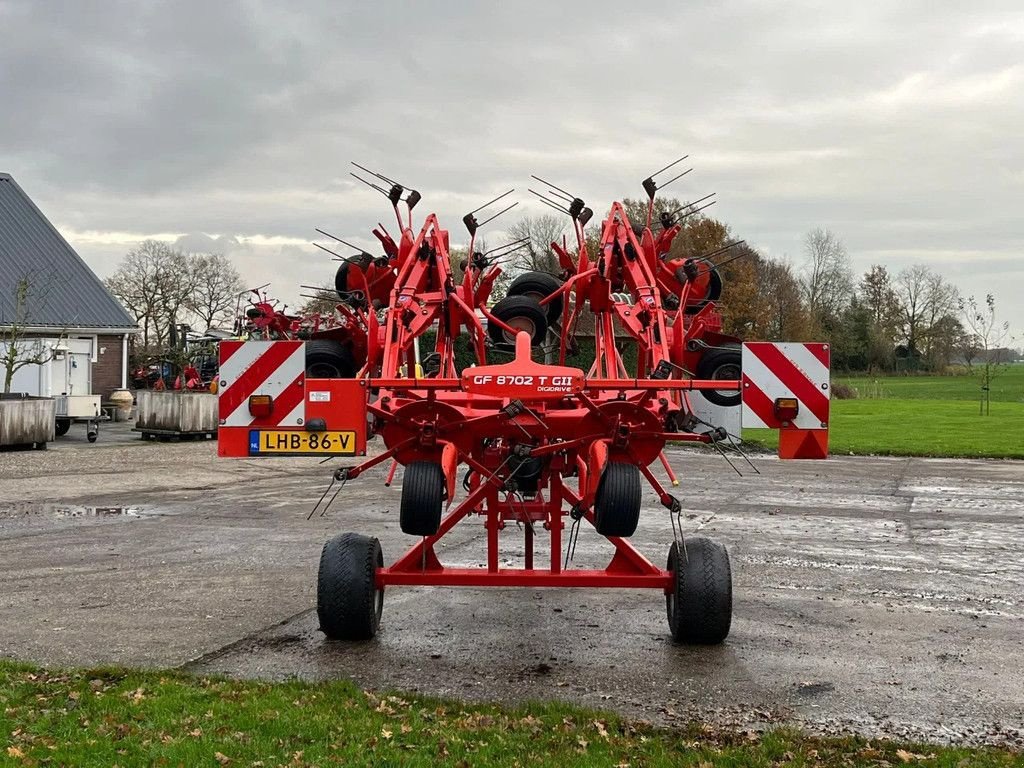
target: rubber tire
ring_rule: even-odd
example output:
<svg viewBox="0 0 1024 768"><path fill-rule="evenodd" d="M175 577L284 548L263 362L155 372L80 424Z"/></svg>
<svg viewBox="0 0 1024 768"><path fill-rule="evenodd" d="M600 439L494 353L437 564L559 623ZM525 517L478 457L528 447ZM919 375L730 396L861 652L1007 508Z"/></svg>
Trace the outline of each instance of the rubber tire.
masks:
<svg viewBox="0 0 1024 768"><path fill-rule="evenodd" d="M639 468L635 465L609 461L599 481L594 506L594 525L598 533L604 536L627 537L634 535L638 525L641 505L641 484Z"/></svg>
<svg viewBox="0 0 1024 768"><path fill-rule="evenodd" d="M701 379L739 379L742 371L742 356L741 347L735 344L731 344L724 347L707 350L696 365L696 378ZM742 398L742 391L735 391L721 392L717 390L701 390L702 395L713 404L728 407L740 405ZM727 366L735 366L737 376L729 376L715 375Z"/></svg>
<svg viewBox="0 0 1024 768"><path fill-rule="evenodd" d="M305 373L308 378L353 378L356 372L355 362L349 350L340 342L328 339L318 339L305 342Z"/></svg>
<svg viewBox="0 0 1024 768"><path fill-rule="evenodd" d="M67 434L71 425L71 420L64 418L57 418L55 424L55 436L62 436Z"/></svg>
<svg viewBox="0 0 1024 768"><path fill-rule="evenodd" d="M375 577L377 567L383 567L382 550L378 539L354 533L342 533L327 541L322 550L318 574L317 591L317 611L321 631L331 640L369 640L375 635L379 627L383 604L384 588L377 590Z"/></svg>
<svg viewBox="0 0 1024 768"><path fill-rule="evenodd" d="M548 272L533 271L521 275L515 278L507 290L507 296L529 296L539 301L558 290L563 284L561 280ZM542 308L546 310L548 323L550 325L558 321L561 316L563 308L563 296L560 295Z"/></svg>
<svg viewBox="0 0 1024 768"><path fill-rule="evenodd" d="M681 560L675 541L670 547L667 567L673 577L673 591L666 595L666 607L669 626L673 638L678 642L690 644L715 645L724 641L730 631L732 612L732 589L731 566L725 546L704 536L691 536L684 540L685 557Z"/></svg>
<svg viewBox="0 0 1024 768"><path fill-rule="evenodd" d="M540 345L544 342L547 332L547 317L545 311L534 298L526 296L506 296L494 305L491 313L499 319L506 322L522 317L529 320L534 326L531 342L534 347ZM506 339L504 329L493 323L489 323L487 328L490 339L496 344L511 347L514 343Z"/></svg>
<svg viewBox="0 0 1024 768"><path fill-rule="evenodd" d="M436 534L440 525L445 485L445 479L440 466L435 463L426 461L420 461L407 464L403 476L400 507L400 528L406 534L420 536L428 536Z"/></svg>
<svg viewBox="0 0 1024 768"><path fill-rule="evenodd" d="M88 433L87 435L87 439L89 443L94 443L97 441L98 437L98 433Z"/></svg>

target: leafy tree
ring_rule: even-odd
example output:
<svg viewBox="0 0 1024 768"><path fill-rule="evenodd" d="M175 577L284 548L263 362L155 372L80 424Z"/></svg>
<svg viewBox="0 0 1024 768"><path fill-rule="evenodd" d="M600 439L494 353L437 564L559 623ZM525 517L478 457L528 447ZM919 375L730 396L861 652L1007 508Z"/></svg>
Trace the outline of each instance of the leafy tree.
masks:
<svg viewBox="0 0 1024 768"><path fill-rule="evenodd" d="M870 335L865 366L869 371L877 368L891 369L895 362L894 347L900 334L901 318L900 301L886 267L879 265L873 265L862 277L858 287L857 298L860 304L869 313L870 325Z"/></svg>

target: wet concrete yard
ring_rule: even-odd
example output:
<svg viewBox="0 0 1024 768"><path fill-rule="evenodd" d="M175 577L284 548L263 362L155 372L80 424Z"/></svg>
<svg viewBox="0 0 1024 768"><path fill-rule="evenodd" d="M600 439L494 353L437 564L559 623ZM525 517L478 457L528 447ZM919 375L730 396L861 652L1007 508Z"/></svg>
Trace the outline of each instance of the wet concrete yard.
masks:
<svg viewBox="0 0 1024 768"><path fill-rule="evenodd" d="M732 634L722 647L693 649L671 643L661 593L643 591L389 589L378 639L363 645L327 643L316 629L314 580L322 541L342 529L377 535L390 561L411 542L398 528L399 487L382 487L386 466L347 485L327 518L305 516L326 485L327 470L311 459L217 461L212 443L143 443L115 433L95 445L58 441L50 451L0 454L0 655L51 664L135 664L268 678L350 676L362 685L488 700L560 698L670 724L697 716L745 726L786 721L825 732L847 729L936 740L1022 743L1024 688L1020 682L1024 642L1024 462L839 457L823 463L756 460L763 474L737 477L718 456L676 450L670 457L683 482L686 532L700 531L726 542L734 562L735 610ZM656 562L664 561L672 535L667 515L649 493L635 543ZM477 519L459 527L438 555L449 564L476 565L484 556L483 527ZM590 530L582 531L575 565L604 566L610 549ZM503 534L503 553L513 563L522 555L521 534L512 527Z"/></svg>

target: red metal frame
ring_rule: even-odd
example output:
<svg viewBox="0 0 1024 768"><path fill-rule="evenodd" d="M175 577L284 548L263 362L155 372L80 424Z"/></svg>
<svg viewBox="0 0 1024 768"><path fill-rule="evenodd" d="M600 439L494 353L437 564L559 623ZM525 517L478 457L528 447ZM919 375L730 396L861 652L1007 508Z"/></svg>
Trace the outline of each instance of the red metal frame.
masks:
<svg viewBox="0 0 1024 768"><path fill-rule="evenodd" d="M442 467L449 502L454 498L459 466L467 467L469 493L445 515L438 532L417 542L392 565L377 570L378 585L607 587L671 589L671 573L651 563L625 539L608 537L616 552L604 570L565 569L565 517L591 522L598 482L608 461L637 464L666 507L674 502L647 466L659 458L676 484L663 452L666 441L711 442L707 434L682 431L691 412L687 392L702 389L739 390L740 382L695 380L683 374L695 368L695 355L685 342L696 337L728 341L712 301L695 313L707 292L706 268L683 285L663 259L679 227L669 227L654 237L648 224L637 237L621 203L614 203L603 224L597 254L589 255L581 221L573 214L577 253L552 243L565 270L563 287L540 302L543 306L563 296L558 367L532 361L529 335L519 332L513 362L488 366L489 344L479 314L508 331L515 331L491 313L486 301L501 269L474 257L475 219L469 254L461 282L452 273L448 234L431 213L417 233L406 223L393 198L401 235L398 245L377 233L394 265L394 281L382 323L372 311L360 316L367 329L366 391L378 394L365 408L372 418L371 431L383 438L387 451L343 472L346 481L383 462L435 461ZM436 543L472 514L484 518L488 560L484 568L448 568L435 553ZM585 302L595 316L596 359L589 373L565 366L573 326ZM512 522L522 526L525 546L522 568L499 568L500 533ZM414 340L436 325L437 375L415 379ZM523 456L542 463L537 486L524 498L510 482L510 463ZM617 348L616 325L627 332L638 347L638 370L628 373ZM479 364L457 376L453 340L465 332ZM545 568L534 565L534 547L538 524L549 535L550 561ZM678 309L666 309L665 298L678 296ZM564 484L571 475L579 479L575 492ZM359 269L351 268L348 280L359 281ZM628 292L630 302L612 295Z"/></svg>

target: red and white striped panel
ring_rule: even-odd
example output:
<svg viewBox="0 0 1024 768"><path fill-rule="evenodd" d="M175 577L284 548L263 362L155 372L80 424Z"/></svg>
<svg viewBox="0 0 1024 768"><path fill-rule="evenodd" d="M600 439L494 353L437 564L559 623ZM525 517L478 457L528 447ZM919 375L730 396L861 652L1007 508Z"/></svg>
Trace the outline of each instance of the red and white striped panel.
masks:
<svg viewBox="0 0 1024 768"><path fill-rule="evenodd" d="M798 414L792 426L799 429L819 430L828 428L830 392L830 353L828 344L816 343L793 343L751 342L743 344L742 359L742 425L746 428L779 428L781 424L774 414L774 403L777 398L796 398L799 402Z"/></svg>
<svg viewBox="0 0 1024 768"><path fill-rule="evenodd" d="M218 400L220 425L230 427L302 426L305 413L304 392L305 358L304 341L220 341L220 360ZM273 397L273 408L271 416L256 418L249 412L248 401L251 395L269 395Z"/></svg>

